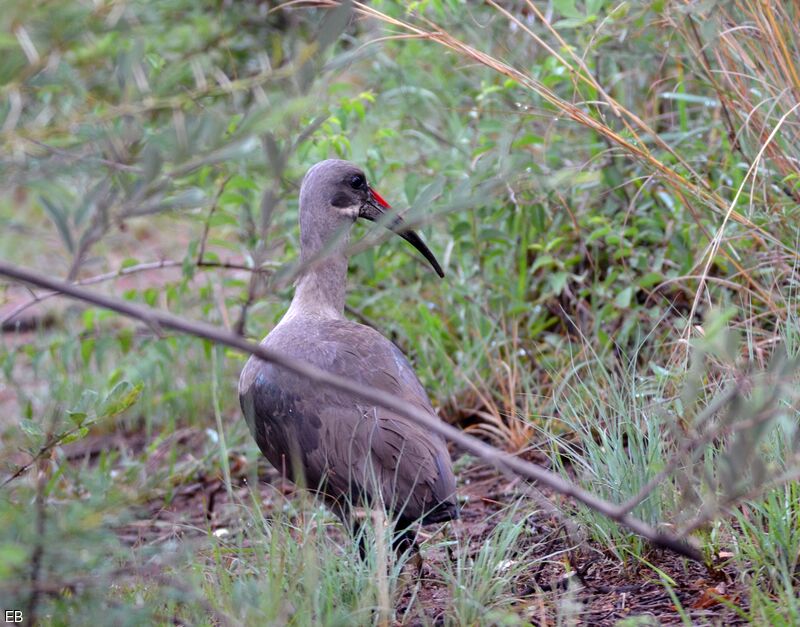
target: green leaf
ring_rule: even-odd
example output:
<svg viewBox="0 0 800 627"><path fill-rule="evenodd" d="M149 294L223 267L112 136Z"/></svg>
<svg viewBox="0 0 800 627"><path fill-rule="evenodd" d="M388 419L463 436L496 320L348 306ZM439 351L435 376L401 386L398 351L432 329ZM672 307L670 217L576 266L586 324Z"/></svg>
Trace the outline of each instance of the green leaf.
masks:
<svg viewBox="0 0 800 627"><path fill-rule="evenodd" d="M615 299L615 305L619 308L625 309L629 307L632 298L633 292L633 286L628 286L618 293Z"/></svg>
<svg viewBox="0 0 800 627"><path fill-rule="evenodd" d="M603 237L608 234L611 230L611 226L604 226L594 230L587 238L587 242L591 242Z"/></svg>
<svg viewBox="0 0 800 627"><path fill-rule="evenodd" d="M24 545L13 542L5 542L0 545L0 579L8 580L17 568L25 563L29 557L29 551Z"/></svg>
<svg viewBox="0 0 800 627"><path fill-rule="evenodd" d="M526 133L520 137L516 139L512 142L512 148L518 149L527 146L536 145L540 145L544 144L544 138L540 135L532 133Z"/></svg>
<svg viewBox="0 0 800 627"><path fill-rule="evenodd" d="M579 18L583 17L582 13L576 8L576 0L553 0L553 7L561 14L570 18Z"/></svg>
<svg viewBox="0 0 800 627"><path fill-rule="evenodd" d="M549 285L551 289L556 295L560 295L564 289L566 285L569 275L567 272L557 272L548 276L547 279Z"/></svg>
<svg viewBox="0 0 800 627"><path fill-rule="evenodd" d="M37 437L42 437L44 434L39 424L38 424L32 420L24 420L20 421L20 427L27 435Z"/></svg>
<svg viewBox="0 0 800 627"><path fill-rule="evenodd" d="M156 288L151 287L144 290L143 296L145 301L149 306L154 307L156 304L159 292Z"/></svg>
<svg viewBox="0 0 800 627"><path fill-rule="evenodd" d="M494 228L482 228L478 237L480 241L490 241L502 244L508 243L508 234L504 231Z"/></svg>
<svg viewBox="0 0 800 627"><path fill-rule="evenodd" d="M81 341L81 346L80 350L82 359L84 363L84 365L88 365L94 352L96 342L95 338L91 337L85 339Z"/></svg>
<svg viewBox="0 0 800 627"><path fill-rule="evenodd" d="M135 385L127 381L120 381L108 394L103 402L101 409L98 412L98 419L102 418L111 417L118 415L133 405L138 399L143 389L143 383L138 383Z"/></svg>
<svg viewBox="0 0 800 627"><path fill-rule="evenodd" d="M587 15L596 16L600 11L603 5L604 0L586 0L586 9Z"/></svg>
<svg viewBox="0 0 800 627"><path fill-rule="evenodd" d="M662 282L664 278L663 274L659 272L649 272L640 278L637 282L638 286L645 289Z"/></svg>
<svg viewBox="0 0 800 627"><path fill-rule="evenodd" d="M74 253L74 243L67 219L66 213L45 197L41 195L40 199L46 212L55 225L65 245L70 253Z"/></svg>
<svg viewBox="0 0 800 627"><path fill-rule="evenodd" d="M719 106L719 101L715 99L697 95L673 92L663 92L658 95L662 99L693 104L700 104L709 108L715 108Z"/></svg>
<svg viewBox="0 0 800 627"><path fill-rule="evenodd" d="M88 435L89 431L88 427L83 426L73 432L67 434L60 438L60 444L68 444L75 441L82 439Z"/></svg>
<svg viewBox="0 0 800 627"><path fill-rule="evenodd" d="M82 315L82 319L83 325L86 331L92 331L95 327L95 325L97 310L89 308L84 311Z"/></svg>
<svg viewBox="0 0 800 627"><path fill-rule="evenodd" d="M196 266L195 256L193 251L189 251L190 253L185 256L182 263L182 274L185 279L190 280L194 277L196 271L197 265ZM207 255L204 254L204 261L210 261Z"/></svg>
<svg viewBox="0 0 800 627"><path fill-rule="evenodd" d="M89 415L85 412L81 411L67 411L67 417L74 423L76 427L80 427Z"/></svg>
<svg viewBox="0 0 800 627"><path fill-rule="evenodd" d="M6 49L17 50L19 46L19 42L15 36L9 32L4 32L0 31L0 49Z"/></svg>
<svg viewBox="0 0 800 627"><path fill-rule="evenodd" d="M128 328L122 328L118 333L118 340L121 350L123 354L127 354L129 352L132 345L133 335L132 329Z"/></svg>
<svg viewBox="0 0 800 627"><path fill-rule="evenodd" d="M110 386L114 386L122 380L123 372L122 368L116 368L110 373L107 385Z"/></svg>
<svg viewBox="0 0 800 627"><path fill-rule="evenodd" d="M445 177L439 175L432 182L421 190L416 198L413 209L429 212L435 198L441 195L446 181Z"/></svg>
<svg viewBox="0 0 800 627"><path fill-rule="evenodd" d="M196 188L189 188L165 200L158 208L162 210L167 209L175 210L173 209L196 208L205 204L206 200L206 194L202 189Z"/></svg>
<svg viewBox="0 0 800 627"><path fill-rule="evenodd" d="M353 11L352 0L345 0L335 8L327 11L320 28L317 38L317 43L321 52L339 38L346 28L351 19Z"/></svg>
<svg viewBox="0 0 800 627"><path fill-rule="evenodd" d="M144 181L149 182L156 178L161 171L163 164L163 159L161 153L155 145L149 143L145 148L142 155L142 160L144 168L143 177Z"/></svg>
<svg viewBox="0 0 800 627"><path fill-rule="evenodd" d="M534 272L542 267L555 265L555 259L550 255L545 254L537 257L532 267L531 271Z"/></svg>

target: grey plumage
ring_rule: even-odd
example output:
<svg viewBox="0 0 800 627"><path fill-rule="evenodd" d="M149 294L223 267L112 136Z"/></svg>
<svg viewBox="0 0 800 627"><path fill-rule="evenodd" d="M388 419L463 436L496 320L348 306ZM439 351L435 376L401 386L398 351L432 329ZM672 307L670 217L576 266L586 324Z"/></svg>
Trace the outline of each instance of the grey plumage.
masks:
<svg viewBox="0 0 800 627"><path fill-rule="evenodd" d="M445 521L458 516L452 464L444 441L407 418L332 389L318 386L284 369L251 357L241 374L239 385L240 402L251 432L262 452L277 469L313 490L319 491L341 516L346 517L350 503L382 505L395 514L402 528L419 519L424 523ZM352 163L328 159L311 168L304 179L300 195L301 261L311 265L299 280L291 307L261 344L373 389L380 389L400 397L424 411L433 413L428 397L402 351L373 329L343 318L349 229L358 217L375 220L389 207L367 184L362 172ZM414 233L403 228L402 221L395 219L389 227L422 251L439 274L443 274L434 257Z"/></svg>

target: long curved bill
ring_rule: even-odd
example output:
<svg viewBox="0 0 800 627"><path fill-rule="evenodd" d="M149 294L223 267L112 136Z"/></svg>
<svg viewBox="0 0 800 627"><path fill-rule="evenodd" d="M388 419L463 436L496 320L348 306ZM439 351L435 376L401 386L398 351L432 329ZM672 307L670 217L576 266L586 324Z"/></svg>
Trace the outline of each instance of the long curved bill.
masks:
<svg viewBox="0 0 800 627"><path fill-rule="evenodd" d="M444 273L440 265L431 251L421 239L413 230L405 228L403 220L397 215L386 227L407 241L417 249L428 261L439 276L443 278ZM371 188L369 188L369 195L367 200L362 206L359 212L359 217L370 221L377 222L391 207L380 195Z"/></svg>

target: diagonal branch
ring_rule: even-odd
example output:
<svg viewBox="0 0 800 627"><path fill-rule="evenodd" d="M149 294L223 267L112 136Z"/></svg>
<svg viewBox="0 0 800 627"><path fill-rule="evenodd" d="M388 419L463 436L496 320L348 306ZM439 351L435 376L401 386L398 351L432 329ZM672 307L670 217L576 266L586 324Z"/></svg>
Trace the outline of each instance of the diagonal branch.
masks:
<svg viewBox="0 0 800 627"><path fill-rule="evenodd" d="M377 389L365 388L351 380L336 376L314 366L260 346L232 333L205 323L182 318L173 314L90 291L70 283L0 260L0 276L61 293L66 296L114 311L157 328L168 328L215 342L258 357L307 378L313 382L343 391L363 400L397 412L430 430L441 435L504 472L533 480L598 512L661 547L698 562L703 562L702 553L689 542L670 533L655 529L646 523L632 516L619 506L599 498L554 473L534 464L505 453L393 395Z"/></svg>

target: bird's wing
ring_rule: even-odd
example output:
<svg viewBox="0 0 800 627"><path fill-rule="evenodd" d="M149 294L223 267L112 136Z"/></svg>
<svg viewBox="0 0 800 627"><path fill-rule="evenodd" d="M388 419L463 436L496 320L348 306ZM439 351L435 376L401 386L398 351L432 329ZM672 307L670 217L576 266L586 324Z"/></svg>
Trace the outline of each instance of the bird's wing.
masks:
<svg viewBox="0 0 800 627"><path fill-rule="evenodd" d="M447 449L442 439L426 432L408 419L381 408L344 403L321 411L320 445L305 456L307 469L313 474L320 473L329 484L327 491L350 498L354 501L380 504L404 519L413 520L423 517L431 522L454 517L455 507L455 482Z"/></svg>
<svg viewBox="0 0 800 627"><path fill-rule="evenodd" d="M455 507L455 485L449 455L443 440L439 436L427 432L410 420L339 391L317 385L284 369L258 361L245 367L240 384L240 400L250 428L259 446L271 462L290 477L297 477L300 470L308 487L321 488L332 497L375 500L380 497L389 508L405 517L417 518L439 506L442 519L451 518ZM383 390L401 397L429 413L433 413L427 396L407 360L394 345L372 329L344 321L334 324L291 332L268 338L268 345L370 388ZM437 520L434 512L428 520Z"/></svg>

